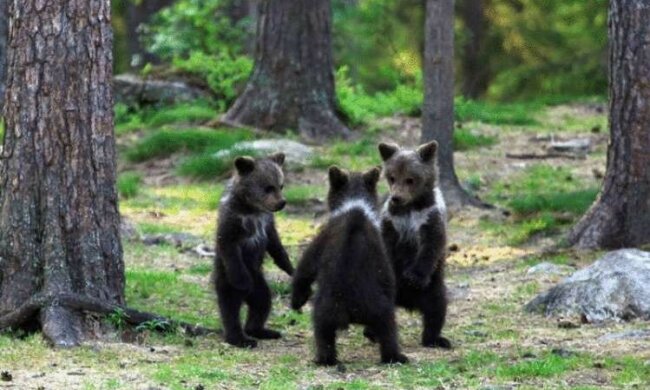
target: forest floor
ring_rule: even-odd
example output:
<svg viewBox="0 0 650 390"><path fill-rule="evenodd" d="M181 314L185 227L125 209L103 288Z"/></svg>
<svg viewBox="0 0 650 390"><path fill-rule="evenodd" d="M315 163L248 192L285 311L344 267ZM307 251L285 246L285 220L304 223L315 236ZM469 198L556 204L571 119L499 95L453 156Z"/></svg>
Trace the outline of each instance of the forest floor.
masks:
<svg viewBox="0 0 650 390"><path fill-rule="evenodd" d="M132 330L112 337L69 350L52 350L40 335L0 334L0 388L31 389L223 389L246 388L283 389L458 388L462 389L559 388L589 389L612 388L647 388L650 378L650 351L648 339L603 340L604 335L635 329L648 329L645 322L584 324L577 318L549 318L524 312L522 306L540 292L601 255L561 249L564 233L594 200L606 165L607 123L602 103L578 103L544 108L529 115L534 119L525 124L465 122L458 131L456 165L463 185L498 208L491 210L465 210L454 213L449 225L451 250L448 260L448 285L452 299L444 334L454 342L453 351L421 348L419 344L420 317L399 309L400 342L412 363L390 366L378 365L378 350L354 326L339 335L338 344L342 367L321 369L312 364L313 344L309 309L297 314L288 309L289 279L269 261L265 266L275 297L269 326L284 331L283 340L262 342L256 350L240 350L226 345L218 335L190 338L178 333L161 335L145 329ZM221 327L210 281L211 260L170 244L149 245L138 237L183 232L211 246L213 238L218 200L224 186L224 180L197 181L178 174L178 165L192 156L192 148L159 147L172 152L162 154L147 148L154 157L135 162L125 157L161 130L157 127L143 130L136 127L119 132L121 212L140 234L123 241L127 271L127 301L131 306L211 327ZM331 163L359 170L380 163L374 147L379 140L393 140L412 147L418 142L419 120L402 116L375 120L357 140L318 147L317 156L306 166L288 168L286 192L291 207L277 215L279 231L294 261L319 225L326 188L326 168ZM570 156L541 159L509 158L505 155L544 154L550 141L588 138L593 148L583 157ZM558 274L528 274L529 268L543 261L563 266ZM167 132L198 126L173 121L162 126Z"/></svg>

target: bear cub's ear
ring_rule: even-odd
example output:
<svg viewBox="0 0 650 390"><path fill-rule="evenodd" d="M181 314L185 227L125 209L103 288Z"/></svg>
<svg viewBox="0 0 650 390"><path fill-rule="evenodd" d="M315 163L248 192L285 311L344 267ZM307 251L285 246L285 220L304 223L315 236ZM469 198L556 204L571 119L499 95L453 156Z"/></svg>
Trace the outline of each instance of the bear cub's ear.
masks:
<svg viewBox="0 0 650 390"><path fill-rule="evenodd" d="M425 163L429 163L435 161L435 158L438 147L438 144L435 140L430 142L419 146L417 150L417 154L421 161Z"/></svg>
<svg viewBox="0 0 650 390"><path fill-rule="evenodd" d="M272 161L279 165L279 166L283 166L285 161L285 157L286 157L284 153L277 153L270 155L268 158Z"/></svg>
<svg viewBox="0 0 650 390"><path fill-rule="evenodd" d="M380 178L381 173L381 169L378 167L376 167L364 173L363 176L364 181L369 188L374 189L376 186Z"/></svg>
<svg viewBox="0 0 650 390"><path fill-rule="evenodd" d="M237 157L234 162L237 171L242 177L252 172L255 168L256 162L252 157L246 156L241 157Z"/></svg>
<svg viewBox="0 0 650 390"><path fill-rule="evenodd" d="M331 166L329 169L329 176L330 186L333 188L340 188L344 186L348 183L349 177L348 173L342 170L336 166Z"/></svg>
<svg viewBox="0 0 650 390"><path fill-rule="evenodd" d="M379 151L383 161L386 161L393 157L400 149L398 145L394 144L380 143L378 146Z"/></svg>

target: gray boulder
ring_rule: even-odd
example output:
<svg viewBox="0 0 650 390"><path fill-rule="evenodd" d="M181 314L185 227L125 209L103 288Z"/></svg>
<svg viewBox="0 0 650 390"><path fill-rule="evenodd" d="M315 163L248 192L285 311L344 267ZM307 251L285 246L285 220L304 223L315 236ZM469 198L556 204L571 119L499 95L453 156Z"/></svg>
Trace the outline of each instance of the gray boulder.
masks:
<svg viewBox="0 0 650 390"><path fill-rule="evenodd" d="M606 341L633 340L646 339L650 339L650 329L646 330L633 330L616 333L612 333L604 335L599 338L600 341Z"/></svg>
<svg viewBox="0 0 650 390"><path fill-rule="evenodd" d="M123 103L129 105L140 105L171 104L185 102L190 102L199 99L206 99L210 97L209 93L199 88L190 85L181 81L173 81L153 79L144 79L138 76L131 74L122 74L114 77L113 82L114 93L116 102Z"/></svg>
<svg viewBox="0 0 650 390"><path fill-rule="evenodd" d="M216 153L214 157L223 158L233 154L238 154L242 152L253 152L259 155L265 155L280 152L284 153L286 157L286 163L294 165L301 165L306 163L313 157L314 153L311 147L295 141L287 139L261 139L263 140L246 141L238 143L228 150L223 150Z"/></svg>
<svg viewBox="0 0 650 390"><path fill-rule="evenodd" d="M590 322L601 322L609 320L617 321L638 318L645 320L650 320L650 253L634 249L625 249L608 253L591 265L573 274L551 289L537 296L525 306L525 310L544 314L548 316L560 316L565 317L580 316Z"/></svg>
<svg viewBox="0 0 650 390"><path fill-rule="evenodd" d="M529 268L527 272L527 276L542 275L560 275L565 273L572 268L565 266L558 265L548 262L543 262Z"/></svg>

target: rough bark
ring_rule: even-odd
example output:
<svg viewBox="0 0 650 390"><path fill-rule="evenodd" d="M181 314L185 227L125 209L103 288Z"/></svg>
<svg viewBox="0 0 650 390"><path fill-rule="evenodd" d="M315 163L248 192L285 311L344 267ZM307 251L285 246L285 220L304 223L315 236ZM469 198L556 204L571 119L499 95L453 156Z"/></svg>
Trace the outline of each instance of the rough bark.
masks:
<svg viewBox="0 0 650 390"><path fill-rule="evenodd" d="M349 134L349 130L336 115L335 93L331 37L331 13L329 0L296 0L291 2L280 0L265 0L260 3L257 31L255 66L246 88L223 118L224 123L249 126L274 131L297 130L308 139L319 140L333 136L345 136Z"/></svg>
<svg viewBox="0 0 650 390"><path fill-rule="evenodd" d="M6 68L6 54L7 46L8 24L8 0L0 0L0 118L2 117L5 88Z"/></svg>
<svg viewBox="0 0 650 390"><path fill-rule="evenodd" d="M159 60L155 55L149 52L142 46L140 38L141 28L142 25L148 23L153 15L162 9L174 3L176 0L143 0L139 1L133 0L127 0L126 7L127 40L127 44L130 62L132 67L138 68L148 63L157 63Z"/></svg>
<svg viewBox="0 0 650 390"><path fill-rule="evenodd" d="M592 207L570 232L568 241L578 248L612 248L633 247L650 243L650 2L638 0L611 0L609 14L609 84L610 140L608 150L607 169L600 195Z"/></svg>
<svg viewBox="0 0 650 390"><path fill-rule="evenodd" d="M487 25L485 15L485 3L489 0L463 0L459 5L459 12L469 36L467 42L463 45L462 52L463 52L461 64L463 72L462 88L462 92L465 97L473 99L480 98L486 91L488 87L490 78L490 73L484 53L487 36Z"/></svg>
<svg viewBox="0 0 650 390"><path fill-rule="evenodd" d="M10 2L10 21L7 90L5 106L6 133L0 163L0 316L8 315L37 295L78 294L113 304L124 303L124 268L119 232L119 218L115 185L115 145L113 133L112 63L112 37L109 0L81 0L59 1L22 0ZM45 304L34 313L46 337L58 346L73 346L93 334L94 324L80 312L63 305Z"/></svg>
<svg viewBox="0 0 650 390"><path fill-rule="evenodd" d="M234 25L245 19L249 19L246 26L246 52L254 56L255 46L255 28L258 17L258 7L261 0L230 0L225 7L225 12Z"/></svg>
<svg viewBox="0 0 650 390"><path fill-rule="evenodd" d="M468 194L461 186L455 172L453 154L454 108L454 7L453 0L427 0L426 7L425 30L424 93L422 120L422 142L437 141L439 145L438 160L440 172L440 183L445 199L451 208L457 208L467 205L486 207L484 203Z"/></svg>

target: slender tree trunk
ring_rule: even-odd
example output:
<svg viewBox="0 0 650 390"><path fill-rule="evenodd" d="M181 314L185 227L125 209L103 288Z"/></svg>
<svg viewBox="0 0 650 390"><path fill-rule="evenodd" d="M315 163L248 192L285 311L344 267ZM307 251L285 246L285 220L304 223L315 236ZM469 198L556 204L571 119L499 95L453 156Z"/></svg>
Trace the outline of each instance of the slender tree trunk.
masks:
<svg viewBox="0 0 650 390"><path fill-rule="evenodd" d="M4 96L5 90L6 68L7 38L8 34L8 4L7 0L0 0L0 118L2 117Z"/></svg>
<svg viewBox="0 0 650 390"><path fill-rule="evenodd" d="M156 56L149 52L141 45L140 38L141 32L140 30L142 25L148 23L153 15L162 9L173 4L176 0L143 0L139 2L135 0L126 0L126 18L128 39L127 41L130 63L132 67L138 68L148 63L156 63L160 60Z"/></svg>
<svg viewBox="0 0 650 390"><path fill-rule="evenodd" d="M36 295L78 294L115 304L124 303L124 268L119 231L119 219L115 186L115 145L113 133L112 63L112 38L109 0L81 0L59 1L22 0L10 2L11 27L9 37L6 113L6 135L0 160L0 317L17 310ZM46 337L58 346L73 346L92 334L93 322L54 299L35 313L32 320L39 323Z"/></svg>
<svg viewBox="0 0 650 390"><path fill-rule="evenodd" d="M650 2L642 0L610 0L609 31L610 128L611 136L608 149L607 170L602 189L596 202L569 234L569 242L580 248L611 248L632 247L650 243Z"/></svg>
<svg viewBox="0 0 650 390"><path fill-rule="evenodd" d="M297 130L307 138L318 140L333 136L347 136L350 130L340 121L335 112L336 107L331 38L331 13L329 0L263 0L260 5L257 32L255 67L245 90L225 115L222 121L238 125L245 125L274 131Z"/></svg>
<svg viewBox="0 0 650 390"><path fill-rule="evenodd" d="M480 98L486 91L489 85L490 71L484 53L487 36L487 24L485 18L485 4L488 0L463 0L460 4L459 8L460 14L470 38L463 47L462 66L463 71L462 90L463 95L468 98L475 99Z"/></svg>
<svg viewBox="0 0 650 390"><path fill-rule="evenodd" d="M453 0L427 0L426 6L425 29L424 93L424 98L422 120L422 142L437 141L439 145L438 161L440 172L440 185L447 203L453 208L458 208L465 205L486 206L482 202L471 196L461 187L455 172L453 154L454 108L454 7Z"/></svg>

